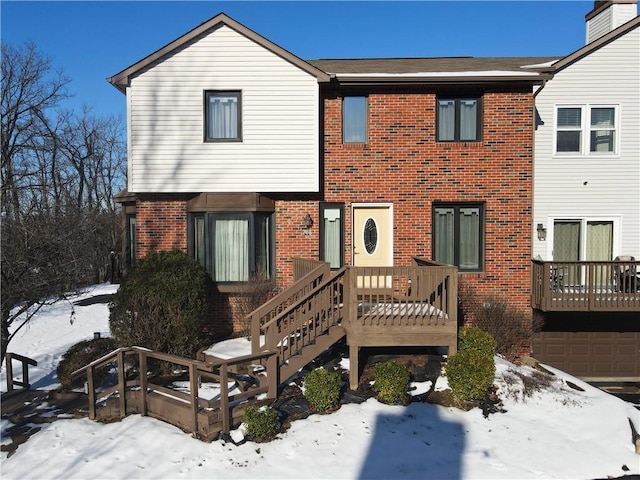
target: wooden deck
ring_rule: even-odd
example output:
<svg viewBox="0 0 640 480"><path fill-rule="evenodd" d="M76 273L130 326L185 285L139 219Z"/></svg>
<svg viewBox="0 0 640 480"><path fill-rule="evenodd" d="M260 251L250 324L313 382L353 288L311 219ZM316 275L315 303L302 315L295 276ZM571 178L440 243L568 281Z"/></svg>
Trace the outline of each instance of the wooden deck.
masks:
<svg viewBox="0 0 640 480"><path fill-rule="evenodd" d="M415 257L412 267L345 267L336 272L331 272L327 263L294 259L294 269L300 277L294 286L251 314L252 329L252 353L275 349L281 366L280 373L282 380L293 374L336 341L345 336L350 350L350 387L356 390L358 383L359 349L366 346L446 346L450 354L455 353L457 344L457 268Z"/></svg>
<svg viewBox="0 0 640 480"><path fill-rule="evenodd" d="M640 312L640 261L584 262L548 262L532 260L532 284L531 307L544 312L565 311L598 311L621 312Z"/></svg>
<svg viewBox="0 0 640 480"><path fill-rule="evenodd" d="M207 440L215 439L219 433L228 434L231 428L239 425L245 407L261 395L273 400L277 397L279 388L292 376L345 336L350 352L350 389L358 389L359 349L366 346L446 346L450 354L455 353L457 344L457 268L416 258L410 267L346 267L333 273L327 263L309 260L294 260L295 281L293 285L250 314L252 351L250 355L228 359L209 358L194 360L152 351L140 347L121 348L76 371L73 375L86 375L90 418L95 419L121 418L132 413L152 416L168 422ZM183 389L175 389L146 374L150 360L179 366L186 376ZM94 371L106 364L117 371L117 381L107 387L94 385ZM214 398L203 398L201 384L214 382L219 385L219 394Z"/></svg>

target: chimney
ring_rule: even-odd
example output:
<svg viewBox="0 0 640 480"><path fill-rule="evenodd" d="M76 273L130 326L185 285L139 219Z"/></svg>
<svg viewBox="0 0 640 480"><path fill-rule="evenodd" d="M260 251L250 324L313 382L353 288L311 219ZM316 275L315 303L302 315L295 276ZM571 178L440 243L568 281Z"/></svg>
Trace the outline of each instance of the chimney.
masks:
<svg viewBox="0 0 640 480"><path fill-rule="evenodd" d="M638 0L606 0L602 1L594 1L594 9L586 15L586 44L590 43L636 17L637 15L637 6Z"/></svg>

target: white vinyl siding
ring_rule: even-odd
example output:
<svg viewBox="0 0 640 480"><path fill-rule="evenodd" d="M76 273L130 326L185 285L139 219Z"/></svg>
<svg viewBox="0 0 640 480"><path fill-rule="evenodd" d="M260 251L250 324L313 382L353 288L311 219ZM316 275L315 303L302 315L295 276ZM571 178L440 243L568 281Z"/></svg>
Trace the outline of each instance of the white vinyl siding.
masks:
<svg viewBox="0 0 640 480"><path fill-rule="evenodd" d="M551 261L553 235L550 230L546 241L538 241L534 226L540 223L551 230L555 218L593 218L606 220L612 217L619 219L616 223L617 234L613 237L612 256L631 255L640 258L640 134L640 33L640 28L636 28L556 73L536 97L538 119L535 136L534 195L534 219L532 223L533 255ZM555 116L557 107L574 105L616 106L616 151L581 154L564 153L555 155ZM587 144L590 138L582 138Z"/></svg>
<svg viewBox="0 0 640 480"><path fill-rule="evenodd" d="M133 78L127 93L129 109L129 191L136 193L149 192L253 192L257 191L302 192L317 192L319 187L319 88L316 78L226 26L222 26ZM234 142L205 142L205 125L204 100L206 91L232 91L241 93L241 139Z"/></svg>
<svg viewBox="0 0 640 480"><path fill-rule="evenodd" d="M608 33L634 18L637 14L637 5L631 3L627 4L614 4L589 20L587 23L586 43L589 43Z"/></svg>

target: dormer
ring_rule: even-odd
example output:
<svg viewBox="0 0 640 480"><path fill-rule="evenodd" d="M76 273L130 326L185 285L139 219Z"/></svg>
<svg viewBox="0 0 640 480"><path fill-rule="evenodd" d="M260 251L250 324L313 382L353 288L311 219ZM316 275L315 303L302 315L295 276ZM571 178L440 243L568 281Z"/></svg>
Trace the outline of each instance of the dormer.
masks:
<svg viewBox="0 0 640 480"><path fill-rule="evenodd" d="M594 1L594 9L586 15L586 44L590 43L631 20L637 16L637 6L638 0L606 0L602 1Z"/></svg>

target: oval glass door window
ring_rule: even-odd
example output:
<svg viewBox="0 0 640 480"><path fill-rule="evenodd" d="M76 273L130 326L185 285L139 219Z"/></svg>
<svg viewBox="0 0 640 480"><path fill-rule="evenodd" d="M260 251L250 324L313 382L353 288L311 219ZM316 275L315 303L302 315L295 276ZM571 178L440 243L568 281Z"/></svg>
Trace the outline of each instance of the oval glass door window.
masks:
<svg viewBox="0 0 640 480"><path fill-rule="evenodd" d="M363 238L363 242L366 250L369 255L373 254L377 248L378 242L378 230L376 222L373 218L368 218L364 225Z"/></svg>

